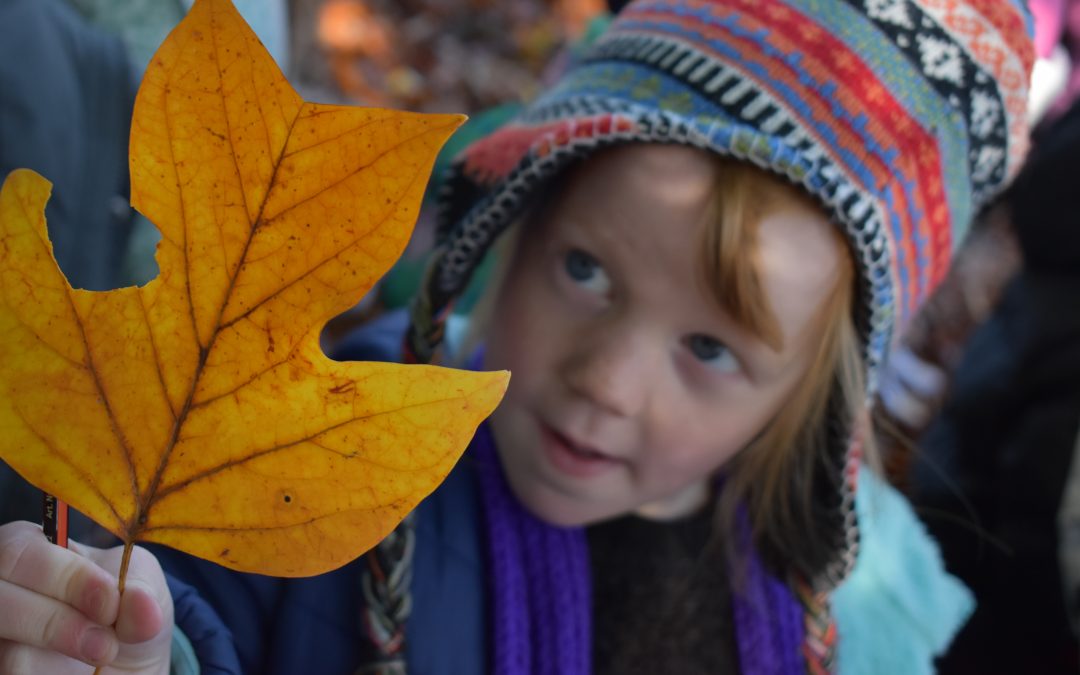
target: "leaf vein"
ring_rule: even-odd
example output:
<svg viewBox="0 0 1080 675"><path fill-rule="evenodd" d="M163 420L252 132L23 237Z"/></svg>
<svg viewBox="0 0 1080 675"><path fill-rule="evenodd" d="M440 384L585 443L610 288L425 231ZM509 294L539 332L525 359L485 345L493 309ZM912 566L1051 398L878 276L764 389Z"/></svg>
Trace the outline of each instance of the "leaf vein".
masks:
<svg viewBox="0 0 1080 675"><path fill-rule="evenodd" d="M245 311L222 325L222 329L227 329L249 316L259 308L279 295L310 276L364 240L373 232L378 230L386 221L384 220L377 225L358 235L336 251L321 261L307 269L300 275L276 289L267 296L257 301ZM399 194L397 199L394 203L395 208L405 198L409 191L408 187ZM371 165L369 164L358 169L349 176L355 175ZM416 177L409 183L409 187L415 184Z"/></svg>
<svg viewBox="0 0 1080 675"><path fill-rule="evenodd" d="M345 137L358 132L382 120L374 119L370 119L362 124L342 132L332 137L321 140L304 147L299 147L283 155L283 160L331 143L335 142ZM315 115L313 113L306 116L309 119Z"/></svg>
<svg viewBox="0 0 1080 675"><path fill-rule="evenodd" d="M250 217L250 207L243 173L241 169L233 134L226 98L224 73L221 64L221 56L217 35L219 27L216 14L212 13L211 31L219 84L219 98L226 128L226 135L232 160L244 205L244 217ZM225 247L224 235L220 224L216 227L221 242L223 260L228 264L228 253ZM249 222L249 241L253 230L257 226L259 215L253 222ZM233 288L231 283L225 297L222 301L223 307L228 301L228 296ZM237 270L242 263L242 258L237 264ZM268 142L267 150L270 150ZM232 272L235 278L236 272Z"/></svg>
<svg viewBox="0 0 1080 675"><path fill-rule="evenodd" d="M69 293L69 299L72 303L72 307L87 353L87 368L100 395L111 428L125 455L127 461L132 488L132 498L137 500L139 493L139 487L135 469L134 455L129 443L124 435L113 410L110 398L104 387L96 368L90 346L81 317L75 309Z"/></svg>
<svg viewBox="0 0 1080 675"><path fill-rule="evenodd" d="M33 426L17 408L16 413L29 430L44 445L49 449L52 454L79 475L85 485L89 487L109 509L114 516L119 527L125 526L125 522L109 499L103 493L90 473L79 466Z"/></svg>
<svg viewBox="0 0 1080 675"><path fill-rule="evenodd" d="M142 514L146 514L158 499L159 486L172 453L176 446L182 428L191 410L192 402L211 350L222 330L221 317L235 286L238 275L249 249L266 203L266 195L245 243L237 269L231 276L223 304L220 308L213 332L206 346L200 350L200 358L195 370L185 403L174 425L173 433L162 455L145 496L145 500L140 510ZM277 172L280 165L280 152L270 179L270 187L267 191L267 196L275 181ZM292 132L300 112L299 108L290 125L282 152Z"/></svg>
<svg viewBox="0 0 1080 675"><path fill-rule="evenodd" d="M315 516L303 521L278 525L246 525L230 526L210 526L194 524L168 524L149 527L142 531L145 533L173 530L184 531L231 532L252 532L277 531L303 527L322 520L346 513L358 511L376 511L393 507L402 500L396 499L384 504L376 504L369 507L350 507Z"/></svg>
<svg viewBox="0 0 1080 675"><path fill-rule="evenodd" d="M132 495L138 495L138 486L131 449L118 424L108 395L105 390L94 363L93 355L82 319L78 312L72 295L73 289L65 281L64 293L81 338L86 356L86 363L83 367L88 371L100 396L112 431L125 454L128 462L129 475L132 485ZM41 245L48 251L48 243L39 228L32 228ZM27 212L25 203L19 202L28 221L33 222L31 215Z"/></svg>
<svg viewBox="0 0 1080 675"><path fill-rule="evenodd" d="M439 133L444 127L432 127L424 130L404 140L383 152L365 164L350 172L342 178L323 187L316 192L299 200L267 218L269 222L272 221L335 188L353 178L362 171L370 167L387 155L410 142L426 135Z"/></svg>
<svg viewBox="0 0 1080 675"><path fill-rule="evenodd" d="M395 466L376 461L357 452L349 453L328 446L311 439L308 443L328 453L337 455L348 460L354 460L366 465L384 470L402 473L417 473L429 471L438 464L423 466Z"/></svg>
<svg viewBox="0 0 1080 675"><path fill-rule="evenodd" d="M255 70L254 66L258 61L252 56L250 40L243 40L244 48L248 55L248 63L252 66L249 71L252 86L255 91L259 91L259 84L255 79ZM258 103L260 113L259 118L262 123L268 155L272 148L272 139L269 127L266 120L266 116L262 108L260 99ZM282 161L283 157L279 157L279 163ZM281 151L284 152L284 145Z"/></svg>
<svg viewBox="0 0 1080 675"><path fill-rule="evenodd" d="M169 111L168 99L173 87L173 76L179 60L169 65L166 75L166 83L163 95L165 102L162 107L170 156L168 164L173 170L179 205L182 239L180 243L183 253L184 264L183 269L189 315L196 342L201 346L198 324L191 287L191 272L188 229L189 225L186 212L184 187L181 181L175 147L176 139L172 116Z"/></svg>
<svg viewBox="0 0 1080 675"><path fill-rule="evenodd" d="M227 391L215 395L209 398L197 401L192 400L191 411L206 407L219 400L234 394L253 383L257 380L279 367L286 364L299 346L298 342L282 360L273 363L255 373L245 381Z"/></svg>
<svg viewBox="0 0 1080 675"><path fill-rule="evenodd" d="M274 446L255 451L243 457L230 460L204 470L166 486L157 491L154 498L155 502L160 501L170 494L192 484L209 478L223 471L237 467L255 460L314 440L328 433L357 422L373 419L407 410L446 403L464 398L466 396L460 396L415 403L388 410L356 416L341 422L332 425L307 436Z"/></svg>
<svg viewBox="0 0 1080 675"><path fill-rule="evenodd" d="M154 335L153 328L147 309L143 292L140 288L136 294L138 296L151 347L151 351L157 373L163 399L171 414L174 424L177 417L177 412L173 407L168 391L163 372L161 359Z"/></svg>
<svg viewBox="0 0 1080 675"><path fill-rule="evenodd" d="M16 317L17 321L28 330L52 351L64 360L74 366L81 368L87 368L88 364L74 361L59 351L60 350L46 341L27 323L12 312ZM23 200L19 199L18 202L24 217L29 222L33 222L35 218L35 214L31 214ZM71 301L69 284L62 282L68 287L63 289L69 302L69 306L76 321L78 321L78 316ZM40 244L47 250L49 244L36 227L32 229ZM89 353L87 349L87 361L89 361ZM26 284L31 284L27 280Z"/></svg>

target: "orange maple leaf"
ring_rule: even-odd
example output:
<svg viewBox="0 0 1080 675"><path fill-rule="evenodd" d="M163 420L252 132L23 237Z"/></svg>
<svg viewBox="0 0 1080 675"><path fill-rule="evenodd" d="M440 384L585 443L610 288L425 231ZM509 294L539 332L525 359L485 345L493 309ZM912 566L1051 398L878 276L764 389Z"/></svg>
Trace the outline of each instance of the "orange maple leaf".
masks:
<svg viewBox="0 0 1080 675"><path fill-rule="evenodd" d="M19 170L7 177L0 198L0 456L29 481L73 505L126 542L159 542L236 569L283 576L313 575L338 567L372 547L441 482L506 388L507 373L472 373L425 366L332 362L317 344L324 322L355 304L397 258L407 242L437 150L463 118L306 103L298 96L228 0L199 0L152 60L137 97L131 140L132 202L163 232L156 256L162 273L148 285L100 293L72 289L55 263L43 216L51 185L32 171Z"/></svg>

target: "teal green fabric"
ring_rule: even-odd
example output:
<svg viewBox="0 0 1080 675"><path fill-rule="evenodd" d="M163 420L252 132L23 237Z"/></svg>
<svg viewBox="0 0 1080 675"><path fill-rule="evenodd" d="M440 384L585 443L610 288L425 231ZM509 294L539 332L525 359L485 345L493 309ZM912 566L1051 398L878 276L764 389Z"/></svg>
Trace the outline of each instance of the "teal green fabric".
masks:
<svg viewBox="0 0 1080 675"><path fill-rule="evenodd" d="M170 663L170 675L200 675L201 669L193 648L187 637L179 627L174 627Z"/></svg>
<svg viewBox="0 0 1080 675"><path fill-rule="evenodd" d="M973 595L960 581L946 572L938 546L914 513L908 501L864 466L860 474L856 502L861 537L858 560L851 575L832 595L833 611L839 636L839 675L929 675L934 672L933 657L942 654L973 611L975 604Z"/></svg>

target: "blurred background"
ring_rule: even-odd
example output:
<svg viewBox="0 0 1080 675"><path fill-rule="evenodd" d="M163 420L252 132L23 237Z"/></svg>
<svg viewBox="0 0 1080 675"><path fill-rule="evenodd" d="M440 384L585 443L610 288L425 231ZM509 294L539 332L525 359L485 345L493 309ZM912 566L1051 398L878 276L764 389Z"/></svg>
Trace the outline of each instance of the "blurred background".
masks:
<svg viewBox="0 0 1080 675"><path fill-rule="evenodd" d="M940 665L943 673L1078 673L1080 668L1076 636L1080 621L1080 293L1080 1L1031 0L1038 56L1029 104L1035 151L1015 187L978 217L949 277L923 311L905 328L874 411L889 479L905 491L942 549L947 567L974 590L980 607ZM46 212L57 258L73 286L98 290L145 282L157 274L153 256L158 231L128 206L127 139L135 91L149 57L191 5L191 0L0 0L0 177L17 167L33 168L56 184ZM598 0L234 0L300 94L313 101L468 114L472 119L450 142L437 162L435 178L462 146L506 121L599 35L621 3ZM327 327L323 340L329 352L355 327L404 305L417 286L433 236L431 188L406 256L367 298ZM40 520L41 495L0 464L0 520ZM85 521L77 521L72 535L91 542L106 540ZM468 310L468 297L456 309Z"/></svg>
<svg viewBox="0 0 1080 675"><path fill-rule="evenodd" d="M603 0L294 0L289 3L294 26L292 71L298 83L319 87L365 104L431 112L458 112L475 113L510 102L526 100L536 95L559 52L584 36L592 21L607 9Z"/></svg>

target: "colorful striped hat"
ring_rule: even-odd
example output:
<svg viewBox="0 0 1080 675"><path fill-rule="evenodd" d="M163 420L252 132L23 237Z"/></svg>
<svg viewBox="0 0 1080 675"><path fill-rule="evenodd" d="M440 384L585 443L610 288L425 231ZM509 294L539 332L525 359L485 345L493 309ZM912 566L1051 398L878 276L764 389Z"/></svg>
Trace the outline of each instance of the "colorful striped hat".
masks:
<svg viewBox="0 0 1080 675"><path fill-rule="evenodd" d="M518 215L538 186L571 163L604 146L635 142L681 143L749 161L798 185L820 202L849 239L861 278L855 321L864 343L867 384L871 394L896 331L945 275L950 259L973 216L1016 172L1027 149L1026 97L1033 56L1031 19L1020 1L1010 0L637 0L628 5L579 63L513 122L467 149L455 164L446 187L437 251L414 307L408 348L418 360L428 360L442 338L442 321L490 245ZM829 470L841 492L821 496L835 513L836 557L813 572L817 587L831 587L845 576L853 563L857 534L852 507L856 459L846 433Z"/></svg>

